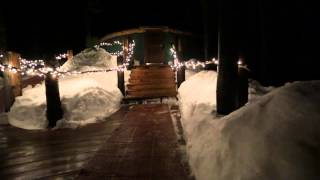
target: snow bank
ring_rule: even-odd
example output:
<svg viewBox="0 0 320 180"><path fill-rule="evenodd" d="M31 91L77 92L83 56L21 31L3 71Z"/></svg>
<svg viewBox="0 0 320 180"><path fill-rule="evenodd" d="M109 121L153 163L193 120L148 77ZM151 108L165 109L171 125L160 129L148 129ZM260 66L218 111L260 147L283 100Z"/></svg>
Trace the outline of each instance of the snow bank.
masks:
<svg viewBox="0 0 320 180"><path fill-rule="evenodd" d="M122 96L121 92L117 87L117 72L102 72L98 73L84 74L76 76L71 76L59 79L59 86L60 96L64 112L64 118L57 123L57 127L75 127L99 121L104 119L119 109ZM43 129L47 128L46 111L46 105L45 88L44 83L33 88L27 88L23 90L23 96L17 98L8 115L8 120L11 125L26 129ZM85 50L63 65L62 69L70 71L75 70L81 71L112 68L116 65L113 57L102 48L91 48Z"/></svg>
<svg viewBox="0 0 320 180"><path fill-rule="evenodd" d="M183 116L190 116L192 113L194 108L198 106L205 107L207 111L211 111L215 109L216 101L216 88L217 72L213 71L202 71L192 76L187 80L181 84L178 95L179 103L180 110Z"/></svg>
<svg viewBox="0 0 320 180"><path fill-rule="evenodd" d="M91 47L93 48L88 48L84 50L65 63L61 68L62 70L69 71L75 71L73 70L81 71L79 70L84 71L102 69L114 68L117 67L117 57L112 55L108 53L105 49L101 48Z"/></svg>
<svg viewBox="0 0 320 180"><path fill-rule="evenodd" d="M249 102L251 102L255 101L264 95L270 92L276 88L273 86L265 87L261 85L258 81L254 80L250 80L249 83L249 88L248 90L249 94L248 98Z"/></svg>
<svg viewBox="0 0 320 180"><path fill-rule="evenodd" d="M62 120L58 123L58 127L75 127L89 123L93 123L99 121L115 112L119 108L122 95L117 86L116 77L116 72L109 72L107 73L95 73L87 75L82 75L75 77L70 77L59 80L59 87L62 104L65 112ZM23 96L17 97L15 102L8 115L9 117L9 122L11 125L26 129L44 129L47 127L46 112L46 107L45 88L44 84L35 86L35 88L28 88L23 90Z"/></svg>
<svg viewBox="0 0 320 180"><path fill-rule="evenodd" d="M185 72L185 80L187 80L194 75L198 73L198 72L191 70L186 69Z"/></svg>
<svg viewBox="0 0 320 180"><path fill-rule="evenodd" d="M198 83L195 81L186 81L182 89L179 89L182 114L182 121L187 141L187 147L190 165L197 180L209 180L216 179L220 180L241 179L292 179L296 180L309 179L317 179L320 177L319 164L320 145L319 141L320 135L320 81L296 82L274 90L254 102L249 104L225 117L219 118L211 113L213 104L208 103L209 95L206 89L208 87L203 83ZM197 101L189 95L193 94L194 88L197 88L197 94L204 102ZM203 73L203 79L214 78L208 74ZM201 75L194 75L200 79ZM183 102L195 102L186 104ZM188 86L188 90L184 89Z"/></svg>

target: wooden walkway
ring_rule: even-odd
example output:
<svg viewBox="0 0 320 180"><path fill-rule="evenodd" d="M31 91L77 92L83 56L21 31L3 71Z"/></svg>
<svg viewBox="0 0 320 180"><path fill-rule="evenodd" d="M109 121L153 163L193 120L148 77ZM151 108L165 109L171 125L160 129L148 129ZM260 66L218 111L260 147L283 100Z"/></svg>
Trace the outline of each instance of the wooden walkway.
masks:
<svg viewBox="0 0 320 180"><path fill-rule="evenodd" d="M121 108L118 112L108 118L105 122L96 124L88 125L84 127L76 129L64 129L48 131L33 131L25 130L9 126L0 126L0 180L9 179L37 179L41 178L46 179L72 179L79 174L79 172L83 166L95 153L120 125L127 112L127 108Z"/></svg>
<svg viewBox="0 0 320 180"><path fill-rule="evenodd" d="M181 154L172 123L168 106L159 104L155 105L141 105L127 106L122 108L105 122L86 126L75 130L65 129L50 131L28 131L6 126L0 126L0 179L110 179L114 180L145 179L151 180L164 179L184 180L193 178L188 176L189 170L188 166L181 158Z"/></svg>

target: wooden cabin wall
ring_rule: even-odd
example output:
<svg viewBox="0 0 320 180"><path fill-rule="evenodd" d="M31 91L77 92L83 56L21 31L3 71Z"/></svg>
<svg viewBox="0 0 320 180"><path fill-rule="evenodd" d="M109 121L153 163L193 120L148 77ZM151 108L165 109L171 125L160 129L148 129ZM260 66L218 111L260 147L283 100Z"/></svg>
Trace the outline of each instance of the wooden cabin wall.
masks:
<svg viewBox="0 0 320 180"><path fill-rule="evenodd" d="M167 64L168 62L173 60L173 58L170 49L173 43L178 51L179 50L178 46L178 39L180 39L181 48L181 52L178 52L180 60L185 61L190 60L188 59L194 58L200 60L204 60L204 55L203 44L201 40L201 37L185 35L178 35L173 33L167 32L163 32L164 34L163 44L164 58L163 63ZM117 41L124 42L125 39L128 38L135 41L135 47L133 56L133 60L139 61L140 64L145 64L144 60L145 56L145 33L138 33L119 37L108 40L107 42L112 43L113 41ZM117 47L103 47L109 52L115 52L121 50L121 47L115 46Z"/></svg>
<svg viewBox="0 0 320 180"><path fill-rule="evenodd" d="M144 64L144 34L140 33L142 34L134 34L133 33L132 38L135 42L135 47L134 51L133 58L134 59L138 61L139 61L140 64Z"/></svg>

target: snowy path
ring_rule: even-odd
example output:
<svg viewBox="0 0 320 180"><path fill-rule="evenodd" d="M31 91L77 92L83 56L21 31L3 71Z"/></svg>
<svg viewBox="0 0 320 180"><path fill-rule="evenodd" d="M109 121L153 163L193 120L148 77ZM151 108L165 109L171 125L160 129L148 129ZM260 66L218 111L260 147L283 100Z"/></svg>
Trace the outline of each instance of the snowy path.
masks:
<svg viewBox="0 0 320 180"><path fill-rule="evenodd" d="M181 154L172 122L168 106L164 104L145 104L143 105L136 105L132 106L126 115L122 124L119 129L116 130L103 146L80 173L79 179L137 179L148 179L157 180L155 179L179 180L194 179L188 176L188 165L182 161Z"/></svg>
<svg viewBox="0 0 320 180"><path fill-rule="evenodd" d="M33 131L25 130L5 125L6 126L0 125L0 179L36 179L40 178L49 179L56 179L60 178L65 179L73 179L79 172L83 166L97 151L101 146L112 134L120 125L124 115L126 114L127 108L121 108L118 112L109 117L105 122L90 125L77 129L62 129L51 131Z"/></svg>

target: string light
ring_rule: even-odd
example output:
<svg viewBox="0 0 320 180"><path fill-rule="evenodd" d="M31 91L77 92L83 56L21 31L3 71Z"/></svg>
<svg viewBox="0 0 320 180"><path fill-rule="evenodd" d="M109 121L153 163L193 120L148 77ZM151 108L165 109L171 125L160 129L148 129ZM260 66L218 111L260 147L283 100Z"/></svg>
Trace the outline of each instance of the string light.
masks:
<svg viewBox="0 0 320 180"><path fill-rule="evenodd" d="M122 71L122 72L126 70L126 63L122 64L115 68L103 69L92 70L86 71L66 71L61 69L61 67L54 68L50 67L45 67L45 65L44 60L28 60L21 58L20 59L20 68L13 67L12 65L8 64L8 65L0 63L0 71L5 72L3 71L7 71L11 73L19 73L22 75L38 76L43 77L50 75L55 78L70 76L89 73L103 72L116 71ZM134 45L131 45L129 49L129 55L132 56L133 52L132 53Z"/></svg>
<svg viewBox="0 0 320 180"><path fill-rule="evenodd" d="M127 50L125 46L124 49L125 49L129 52L128 53L125 60L126 65L129 65L131 60L134 53L135 43L134 39L131 44L130 42L128 46L129 47Z"/></svg>
<svg viewBox="0 0 320 180"><path fill-rule="evenodd" d="M171 64L171 68L174 69L180 69L182 67L186 67L188 69L194 69L194 70L198 68L199 67L204 68L207 64L211 64L216 62L218 61L214 58L210 61L205 61L205 62L197 60L193 60L184 62L180 62L178 58L177 53L175 49L174 44L170 49L171 54L173 58L173 64Z"/></svg>
<svg viewBox="0 0 320 180"><path fill-rule="evenodd" d="M100 44L93 46L97 48L104 47L113 47L117 46L122 49L121 50L114 52L108 52L112 55L119 57L124 55L124 51L127 51L128 53L125 60L125 64L128 65L129 65L129 61L130 62L133 55L133 50L135 46L135 42L133 39L132 43L129 43L129 48L125 47L124 44L119 41L113 41L112 43L106 42L101 42Z"/></svg>
<svg viewBox="0 0 320 180"><path fill-rule="evenodd" d="M0 71L8 71L12 73L19 73L22 75L27 75L44 77L48 75L52 75L54 78L63 77L82 74L99 72L120 71L125 71L127 66L130 62L134 53L135 43L134 39L130 44L129 42L128 48L127 48L122 45L124 44L119 41L114 41L113 43L103 42L98 45L94 46L99 49L101 46L119 46L121 47L121 51L114 52L109 54L111 54L117 56L121 56L124 54L124 50L128 51L127 52L127 55L124 63L115 68L84 71L65 71L60 68L62 67L53 68L49 67L45 67L45 61L43 60L27 60L23 58L20 58L20 68L12 67L11 65L1 64L0 62ZM60 54L54 58L57 60L60 60L68 57L68 54L64 53L65 54ZM4 57L3 54L0 54L0 58Z"/></svg>
<svg viewBox="0 0 320 180"><path fill-rule="evenodd" d="M124 65L127 66L129 65L133 56L134 52L135 45L136 45L134 40L128 44L128 47L124 46L124 44L119 41L113 41L112 43L106 42L102 42L98 45L95 45L96 48L105 47L113 47L118 46L122 49L120 51L112 52L110 52L110 54L118 57L121 56L123 56L125 51L127 52L127 57L126 55Z"/></svg>
<svg viewBox="0 0 320 180"><path fill-rule="evenodd" d="M69 56L68 55L67 53L62 53L64 54L60 54L54 58L57 60L65 59Z"/></svg>
<svg viewBox="0 0 320 180"><path fill-rule="evenodd" d="M120 41L114 41L113 43L103 42L94 47L99 48L102 46L110 47L111 46L118 46L123 47L121 51L114 52L109 54L111 54L116 56L120 56L124 55L124 51L127 51L127 55L123 64L115 68L94 70L86 71L63 71L60 67L56 68L45 67L44 60L27 60L20 57L20 68L13 67L10 65L6 65L0 64L0 71L4 71L8 70L9 72L16 73L20 73L23 75L30 75L34 76L36 75L42 77L46 76L49 74L57 78L60 77L64 77L72 75L76 75L88 73L102 72L115 71L125 71L127 66L129 65L134 53L135 42L134 40L128 44L128 47L124 47ZM185 62L180 62L178 58L177 53L173 45L170 49L173 59L173 64L171 64L171 69L179 69L183 67L195 69L199 67L204 68L207 64L211 64L213 63L217 65L220 64L218 60L214 58L212 60L203 62L198 60L193 60ZM56 60L61 60L59 59L67 58L67 54L62 54L55 56ZM246 67L243 62L240 60L237 62L239 67ZM1 59L3 56L1 53L0 55Z"/></svg>
<svg viewBox="0 0 320 180"><path fill-rule="evenodd" d="M218 65L219 63L218 59L213 58L212 60L214 63L214 64Z"/></svg>

